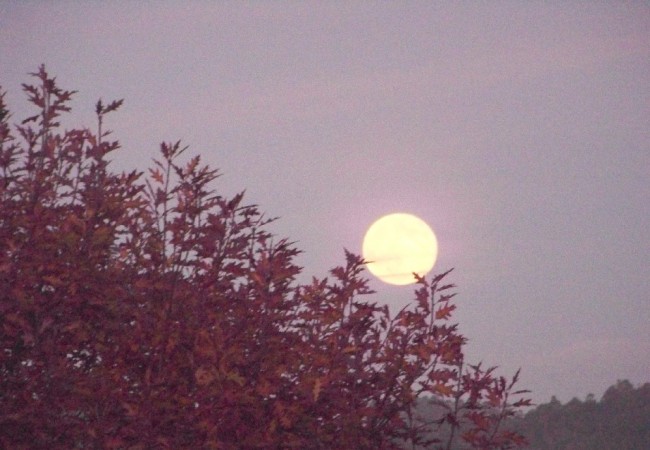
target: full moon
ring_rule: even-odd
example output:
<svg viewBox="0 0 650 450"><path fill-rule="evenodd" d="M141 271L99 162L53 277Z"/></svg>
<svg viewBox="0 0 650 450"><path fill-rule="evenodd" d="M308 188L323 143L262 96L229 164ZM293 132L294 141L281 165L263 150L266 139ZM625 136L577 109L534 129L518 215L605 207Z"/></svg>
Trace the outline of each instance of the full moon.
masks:
<svg viewBox="0 0 650 450"><path fill-rule="evenodd" d="M362 253L369 271L383 282L396 285L405 285L415 283L416 280L413 273L423 276L431 270L437 258L438 250L438 245L436 237L427 223L414 215L402 213L395 213L381 217L372 224L367 231L363 240Z"/></svg>

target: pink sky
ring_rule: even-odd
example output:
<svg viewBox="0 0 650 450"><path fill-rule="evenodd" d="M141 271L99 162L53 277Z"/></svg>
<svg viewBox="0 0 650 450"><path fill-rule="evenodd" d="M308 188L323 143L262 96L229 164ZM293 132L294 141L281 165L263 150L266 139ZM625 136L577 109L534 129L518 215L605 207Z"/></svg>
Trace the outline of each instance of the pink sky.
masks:
<svg viewBox="0 0 650 450"><path fill-rule="evenodd" d="M515 2L326 2L17 2L0 0L0 81L17 121L28 113L19 85L43 62L64 88L79 90L69 125L91 125L95 100L125 98L125 106L108 121L124 148L115 161L116 168L145 168L162 140L181 140L224 174L218 187L228 195L246 188L248 200L279 219L273 230L298 242L305 276L324 276L329 268L343 261L343 247L359 252L365 228L382 214L399 211L417 214L435 229L441 249L435 271L456 267L453 278L459 289L457 321L470 341L469 356L512 373L522 366L521 386L533 389L535 401L547 401L553 394L563 401L592 392L598 396L619 378L638 383L649 381L650 367L650 235L650 6L642 2ZM412 298L410 287L390 287L373 280L377 300L398 306Z"/></svg>

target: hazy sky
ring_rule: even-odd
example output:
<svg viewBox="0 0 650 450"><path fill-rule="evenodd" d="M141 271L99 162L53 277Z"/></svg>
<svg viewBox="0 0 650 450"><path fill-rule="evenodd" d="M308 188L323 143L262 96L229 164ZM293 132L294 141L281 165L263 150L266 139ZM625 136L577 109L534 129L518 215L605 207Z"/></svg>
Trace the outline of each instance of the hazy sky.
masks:
<svg viewBox="0 0 650 450"><path fill-rule="evenodd" d="M469 340L468 357L511 373L522 366L521 387L531 388L535 401L548 401L553 393L561 400L597 394L624 377L636 384L650 380L650 9L648 2L121 2L34 2L0 1L0 82L17 122L29 113L19 86L43 62L63 88L79 90L68 126L92 125L95 100L125 99L124 107L106 120L124 147L114 158L116 169L146 168L162 141L181 140L224 174L217 187L227 195L246 189L248 202L279 218L272 230L299 242L305 276L324 276L331 267L343 263L343 247L359 253L364 232L374 219L389 212L410 212L426 220L435 230L441 248L435 272L455 268L451 280L458 285L458 322ZM412 287L390 287L372 279L378 301L400 306L412 298Z"/></svg>

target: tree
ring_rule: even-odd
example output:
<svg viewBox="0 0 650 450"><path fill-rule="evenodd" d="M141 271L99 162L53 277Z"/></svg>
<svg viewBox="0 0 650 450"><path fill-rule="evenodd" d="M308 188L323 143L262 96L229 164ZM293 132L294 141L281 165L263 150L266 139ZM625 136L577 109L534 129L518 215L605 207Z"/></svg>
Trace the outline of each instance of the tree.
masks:
<svg viewBox="0 0 650 450"><path fill-rule="evenodd" d="M363 274L364 260L346 250L344 264L331 270L330 275L301 285L295 280L301 269L292 261L299 252L289 240L276 238L265 228L270 221L254 205L243 204L243 193L226 199L211 187L220 173L202 164L198 155L181 164L181 143L164 143L149 172L112 173L108 158L120 147L103 128L106 115L118 109L123 101L96 104L97 131L81 128L61 132L58 118L69 110L73 91L61 90L42 65L34 75L37 84L22 87L39 112L12 129L3 93L0 98L0 445L7 448L376 448L452 447L462 440L475 448L507 448L524 445L524 438L503 428L503 421L528 400L512 401L517 375L509 382L491 369L465 364L462 350L466 340L449 320L455 307L447 272L428 279L418 277L414 303L392 317L387 307L368 299L372 293ZM418 414L417 402L425 397L439 405L436 413Z"/></svg>
<svg viewBox="0 0 650 450"><path fill-rule="evenodd" d="M647 448L647 444L650 440L650 382L636 388L627 380L620 380L615 384L607 389L600 401L596 401L593 394L588 394L584 402L576 398L563 405L554 396L548 404L542 404L527 412L525 416L509 419L514 429L526 434L530 442L530 448L535 450L558 449L575 449L604 450L612 449L631 450Z"/></svg>

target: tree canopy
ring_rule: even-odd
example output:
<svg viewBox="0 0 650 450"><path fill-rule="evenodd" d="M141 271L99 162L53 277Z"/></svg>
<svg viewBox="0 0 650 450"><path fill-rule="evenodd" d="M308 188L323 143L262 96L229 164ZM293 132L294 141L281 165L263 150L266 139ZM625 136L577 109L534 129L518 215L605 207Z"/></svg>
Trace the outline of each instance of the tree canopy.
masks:
<svg viewBox="0 0 650 450"><path fill-rule="evenodd" d="M242 193L226 199L213 186L219 174L195 156L183 161L185 149L179 142L161 144L160 154L147 172L113 173L109 159L120 146L104 128L106 116L119 108L123 101L96 104L97 128L60 129L59 117L69 111L74 91L63 90L42 66L23 89L37 113L14 126L0 88L0 448L373 448L452 448L462 443L477 448L508 448L524 445L525 439L503 427L504 419L529 402L512 391L518 375L509 380L495 374L495 369L466 363L462 350L467 340L450 320L455 307L449 272L417 280L413 303L392 316L388 307L372 300L361 257L346 251L343 264L303 285L295 279L302 269L293 262L299 251L291 241L270 234L267 219L255 205L244 204ZM418 414L417 401L426 398L440 405L435 414Z"/></svg>

